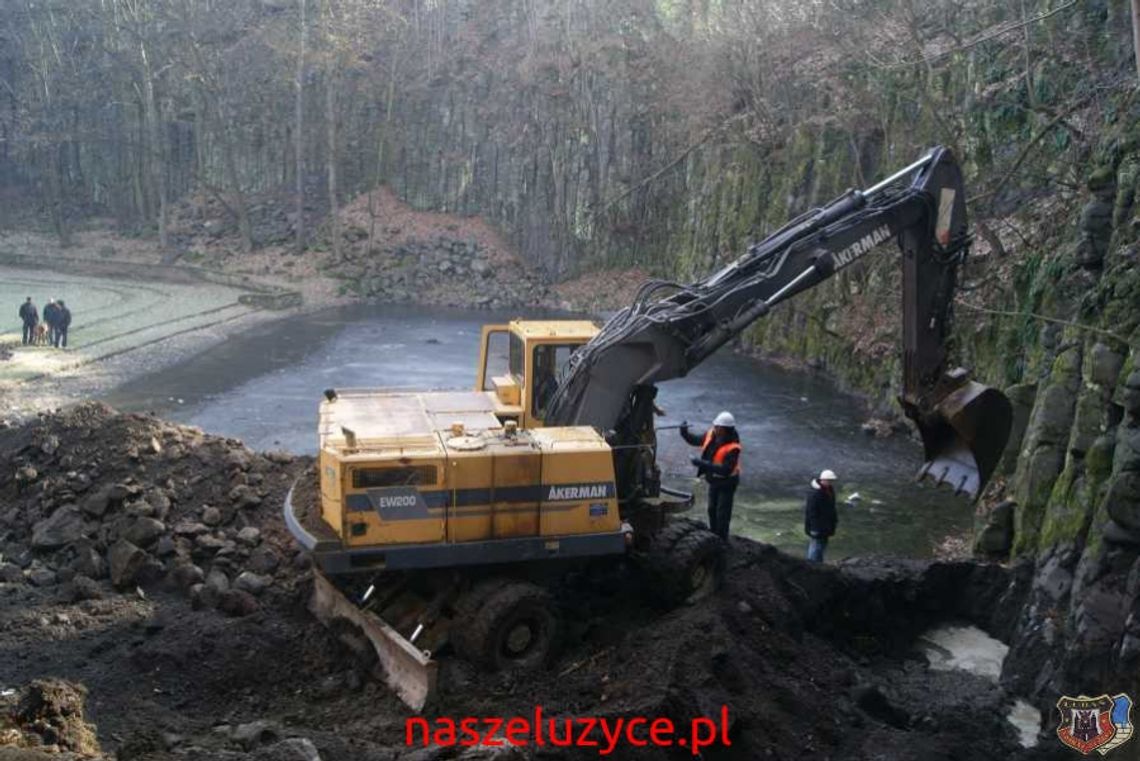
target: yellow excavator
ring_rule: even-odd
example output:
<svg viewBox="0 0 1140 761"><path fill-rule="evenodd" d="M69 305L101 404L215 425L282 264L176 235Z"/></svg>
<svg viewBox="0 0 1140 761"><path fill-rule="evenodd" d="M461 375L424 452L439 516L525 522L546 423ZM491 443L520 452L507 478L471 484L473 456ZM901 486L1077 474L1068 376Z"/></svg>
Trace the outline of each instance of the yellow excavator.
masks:
<svg viewBox="0 0 1140 761"><path fill-rule="evenodd" d="M949 150L939 147L867 190L853 190L794 219L718 272L693 284L647 281L631 304L601 326L581 320L520 320L484 327L475 388L470 391L403 391L327 389L319 406L319 473L291 490L283 511L289 529L315 562L311 610L357 652L370 657L385 680L410 707L421 710L436 690L438 654L455 653L486 669L530 669L549 662L557 640L558 610L544 581L567 565L626 558L650 579L646 587L665 605L684 604L712 593L720 573L724 543L701 524L680 514L692 506L692 496L663 487L656 459L655 384L683 376L779 303L815 286L891 239L899 244L903 274L904 376L900 403L922 436L926 458L919 474L975 499L992 474L1008 438L1012 415L1009 400L948 363L948 340L957 273L970 243L961 172Z"/></svg>

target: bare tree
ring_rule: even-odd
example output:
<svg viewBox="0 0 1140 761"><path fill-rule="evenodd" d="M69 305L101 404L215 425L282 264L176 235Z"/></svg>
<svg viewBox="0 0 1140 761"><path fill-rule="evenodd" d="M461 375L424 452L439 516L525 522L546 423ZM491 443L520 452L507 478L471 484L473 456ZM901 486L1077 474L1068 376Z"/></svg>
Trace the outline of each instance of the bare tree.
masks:
<svg viewBox="0 0 1140 761"><path fill-rule="evenodd" d="M1132 0L1131 5L1131 9L1134 49L1135 64L1137 72L1138 79L1140 79L1140 0Z"/></svg>
<svg viewBox="0 0 1140 761"><path fill-rule="evenodd" d="M304 187L305 170L304 157L304 85L307 30L307 0L299 0L300 14L300 38L297 58L295 84L295 149L296 159L295 172L296 194L296 254L301 254L305 247L305 210Z"/></svg>
<svg viewBox="0 0 1140 761"><path fill-rule="evenodd" d="M336 92L338 84L341 53L334 28L334 10L332 0L325 0L326 36L330 48L326 55L325 89L326 101L327 152L327 177L331 246L335 259L340 260L342 253L342 244L339 214L337 175L337 164L339 157L337 142L337 125Z"/></svg>

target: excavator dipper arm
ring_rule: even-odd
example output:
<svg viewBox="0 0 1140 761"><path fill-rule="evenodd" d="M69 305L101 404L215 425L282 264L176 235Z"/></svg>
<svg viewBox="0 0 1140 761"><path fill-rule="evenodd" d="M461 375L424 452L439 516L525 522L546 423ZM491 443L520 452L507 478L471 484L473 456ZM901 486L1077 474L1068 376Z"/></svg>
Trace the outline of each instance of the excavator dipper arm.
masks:
<svg viewBox="0 0 1140 761"><path fill-rule="evenodd" d="M663 381L683 376L781 302L814 287L891 239L896 240L902 252L904 336L903 408L922 434L928 460L920 473L975 497L985 485L1003 451L1012 417L1009 401L999 392L969 380L965 370L947 368L951 310L958 268L970 244L961 171L948 150L940 147L866 191L851 190L826 205L806 213L748 249L746 254L706 279L687 285L652 280L641 287L633 304L611 318L596 337L572 356L549 406L546 425L590 425L612 434L615 445L644 444L650 437L653 386ZM652 494L654 486L626 488L626 496Z"/></svg>

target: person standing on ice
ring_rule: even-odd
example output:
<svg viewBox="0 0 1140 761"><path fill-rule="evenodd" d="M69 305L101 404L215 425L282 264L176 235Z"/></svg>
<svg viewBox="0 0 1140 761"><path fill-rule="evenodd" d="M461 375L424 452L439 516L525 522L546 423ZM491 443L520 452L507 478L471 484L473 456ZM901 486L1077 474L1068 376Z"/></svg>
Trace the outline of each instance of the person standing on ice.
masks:
<svg viewBox="0 0 1140 761"><path fill-rule="evenodd" d="M824 469L817 479L813 479L805 503L805 532L809 538L807 557L810 562L822 563L828 541L836 532L838 520L836 506L834 484L837 475L829 469Z"/></svg>
<svg viewBox="0 0 1140 761"><path fill-rule="evenodd" d="M32 343L35 336L35 328L39 320L38 311L31 299L30 295L23 304L19 307L18 314L23 326L22 343L27 346Z"/></svg>
<svg viewBox="0 0 1140 761"><path fill-rule="evenodd" d="M690 432L686 421L680 425L680 434L689 445L701 447L701 456L691 458L691 463L698 468L698 476L704 477L708 484L708 510L710 531L727 541L732 513L735 492L739 484L741 443L736 429L733 415L725 410L716 416L712 427L701 437Z"/></svg>

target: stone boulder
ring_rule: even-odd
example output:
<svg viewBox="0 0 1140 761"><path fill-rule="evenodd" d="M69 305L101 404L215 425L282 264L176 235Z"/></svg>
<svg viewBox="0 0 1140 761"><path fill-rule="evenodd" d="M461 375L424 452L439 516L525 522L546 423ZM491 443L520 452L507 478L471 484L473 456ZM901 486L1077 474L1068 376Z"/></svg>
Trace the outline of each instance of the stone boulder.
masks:
<svg viewBox="0 0 1140 761"><path fill-rule="evenodd" d="M38 550L50 550L60 548L78 540L82 536L83 522L82 515L76 505L64 505L56 510L47 518L35 524L33 528L32 547Z"/></svg>
<svg viewBox="0 0 1140 761"><path fill-rule="evenodd" d="M1113 520L1124 528L1131 531L1140 531L1140 472L1130 471L1119 474L1114 478L1109 486L1105 499L1108 514Z"/></svg>
<svg viewBox="0 0 1140 761"><path fill-rule="evenodd" d="M137 519L126 531L125 538L139 547L148 547L153 544L164 534L166 527L162 522L154 518L144 516Z"/></svg>
<svg viewBox="0 0 1140 761"><path fill-rule="evenodd" d="M994 507L988 514L985 525L976 538L974 548L976 553L989 557L1004 557L1008 555L1013 543L1014 533L1014 519L1015 503L1011 500L1005 500Z"/></svg>
<svg viewBox="0 0 1140 761"><path fill-rule="evenodd" d="M120 588L128 586L134 582L139 572L146 563L147 555L145 551L126 539L119 539L109 549L107 557L110 579L115 586Z"/></svg>

